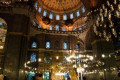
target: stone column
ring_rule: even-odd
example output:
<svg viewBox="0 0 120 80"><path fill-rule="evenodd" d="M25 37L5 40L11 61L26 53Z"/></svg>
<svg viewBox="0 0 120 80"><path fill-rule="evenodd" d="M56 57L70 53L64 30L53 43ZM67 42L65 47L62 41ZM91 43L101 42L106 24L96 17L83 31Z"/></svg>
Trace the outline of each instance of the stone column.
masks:
<svg viewBox="0 0 120 80"><path fill-rule="evenodd" d="M11 15L11 24L8 24L8 29L5 45L5 54L4 67L3 74L6 75L7 79L8 80L24 80L25 78L24 64L26 59L27 49L27 38L28 30L29 22L29 18L24 15L17 14L15 15Z"/></svg>

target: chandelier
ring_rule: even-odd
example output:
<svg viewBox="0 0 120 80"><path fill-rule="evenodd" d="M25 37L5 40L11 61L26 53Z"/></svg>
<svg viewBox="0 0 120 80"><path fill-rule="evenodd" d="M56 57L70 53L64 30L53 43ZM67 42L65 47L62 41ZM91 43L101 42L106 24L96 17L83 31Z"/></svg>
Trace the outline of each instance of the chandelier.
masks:
<svg viewBox="0 0 120 80"><path fill-rule="evenodd" d="M106 3L103 4L98 11L97 18L95 24L93 26L95 34L101 38L105 38L108 42L111 38L113 41L118 41L120 38L119 39L120 33L120 27L119 29L120 25L120 0L108 0L110 1L107 0Z"/></svg>

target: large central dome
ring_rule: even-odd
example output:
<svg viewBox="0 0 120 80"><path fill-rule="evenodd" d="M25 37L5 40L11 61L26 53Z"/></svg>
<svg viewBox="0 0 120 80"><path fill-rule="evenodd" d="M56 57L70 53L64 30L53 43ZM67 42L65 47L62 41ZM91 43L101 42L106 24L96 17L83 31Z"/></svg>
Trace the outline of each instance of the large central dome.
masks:
<svg viewBox="0 0 120 80"><path fill-rule="evenodd" d="M79 32L83 32L87 27L86 23L85 23L87 20L87 11L81 0L38 0L35 4L36 14L36 18L33 22L34 26L36 26L39 30L44 29L50 30L51 31L64 32L68 31L69 33L69 31L74 32L78 31ZM35 24L36 22L37 24L37 25Z"/></svg>
<svg viewBox="0 0 120 80"><path fill-rule="evenodd" d="M51 11L52 9L52 12L57 12L61 13L66 11L67 12L75 10L79 8L82 4L81 0L40 0L38 1L41 6L42 4L42 7L46 9Z"/></svg>

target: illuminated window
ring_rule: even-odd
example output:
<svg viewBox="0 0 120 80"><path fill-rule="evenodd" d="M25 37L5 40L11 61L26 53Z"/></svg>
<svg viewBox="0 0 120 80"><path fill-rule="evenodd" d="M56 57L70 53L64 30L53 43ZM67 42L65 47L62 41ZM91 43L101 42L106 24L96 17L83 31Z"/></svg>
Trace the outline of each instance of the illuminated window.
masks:
<svg viewBox="0 0 120 80"><path fill-rule="evenodd" d="M38 10L39 13L41 13L42 9L41 5Z"/></svg>
<svg viewBox="0 0 120 80"><path fill-rule="evenodd" d="M79 28L78 26L78 30L82 30L82 29L81 25Z"/></svg>
<svg viewBox="0 0 120 80"><path fill-rule="evenodd" d="M86 8L82 7L82 13L85 13L85 9Z"/></svg>
<svg viewBox="0 0 120 80"><path fill-rule="evenodd" d="M76 16L79 17L80 15L79 10L76 11Z"/></svg>
<svg viewBox="0 0 120 80"><path fill-rule="evenodd" d="M77 43L76 48L78 50L80 50L80 45L81 44Z"/></svg>
<svg viewBox="0 0 120 80"><path fill-rule="evenodd" d="M64 49L68 49L68 46L66 41L65 43L64 41L63 46Z"/></svg>
<svg viewBox="0 0 120 80"><path fill-rule="evenodd" d="M36 54L32 53L34 54L31 54L30 59L33 63L34 62L36 61Z"/></svg>
<svg viewBox="0 0 120 80"><path fill-rule="evenodd" d="M52 25L50 25L49 28L49 30L52 30Z"/></svg>
<svg viewBox="0 0 120 80"><path fill-rule="evenodd" d="M67 20L67 15L65 14L63 14L63 20Z"/></svg>
<svg viewBox="0 0 120 80"><path fill-rule="evenodd" d="M62 31L66 31L66 27L62 27Z"/></svg>
<svg viewBox="0 0 120 80"><path fill-rule="evenodd" d="M38 28L41 28L41 24L40 25L39 23Z"/></svg>
<svg viewBox="0 0 120 80"><path fill-rule="evenodd" d="M37 42L32 42L31 48L37 48Z"/></svg>
<svg viewBox="0 0 120 80"><path fill-rule="evenodd" d="M36 26L36 22L33 22L33 26Z"/></svg>
<svg viewBox="0 0 120 80"><path fill-rule="evenodd" d="M73 31L76 31L76 27L73 27Z"/></svg>
<svg viewBox="0 0 120 80"><path fill-rule="evenodd" d="M48 11L44 10L43 15L44 16L46 17L47 16L47 12Z"/></svg>
<svg viewBox="0 0 120 80"><path fill-rule="evenodd" d="M1 23L0 21L0 26L3 26L4 24L5 23Z"/></svg>
<svg viewBox="0 0 120 80"><path fill-rule="evenodd" d="M50 41L47 41L46 43L46 47L48 50L51 46L51 45Z"/></svg>
<svg viewBox="0 0 120 80"><path fill-rule="evenodd" d="M37 9L37 3L36 1L34 5L35 9Z"/></svg>
<svg viewBox="0 0 120 80"><path fill-rule="evenodd" d="M56 20L60 20L60 15L58 13L56 16Z"/></svg>
<svg viewBox="0 0 120 80"><path fill-rule="evenodd" d="M70 13L70 19L73 19L73 13Z"/></svg>
<svg viewBox="0 0 120 80"><path fill-rule="evenodd" d="M50 13L49 16L50 19L53 19L53 13Z"/></svg>
<svg viewBox="0 0 120 80"><path fill-rule="evenodd" d="M50 76L49 72L44 72L44 80L51 80L49 79L50 77Z"/></svg>
<svg viewBox="0 0 120 80"><path fill-rule="evenodd" d="M55 28L56 31L59 31L59 25L56 25Z"/></svg>

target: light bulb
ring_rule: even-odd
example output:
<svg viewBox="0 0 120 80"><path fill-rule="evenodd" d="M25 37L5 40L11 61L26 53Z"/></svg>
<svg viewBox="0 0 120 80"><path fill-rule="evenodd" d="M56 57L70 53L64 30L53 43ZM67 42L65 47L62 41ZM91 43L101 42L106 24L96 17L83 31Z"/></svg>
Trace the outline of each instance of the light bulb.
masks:
<svg viewBox="0 0 120 80"><path fill-rule="evenodd" d="M107 5L110 6L110 2L108 1L107 0Z"/></svg>
<svg viewBox="0 0 120 80"><path fill-rule="evenodd" d="M115 0L114 1L115 6L117 3L117 1Z"/></svg>

